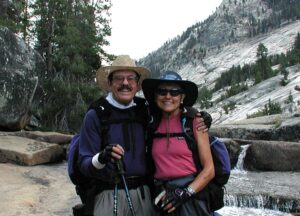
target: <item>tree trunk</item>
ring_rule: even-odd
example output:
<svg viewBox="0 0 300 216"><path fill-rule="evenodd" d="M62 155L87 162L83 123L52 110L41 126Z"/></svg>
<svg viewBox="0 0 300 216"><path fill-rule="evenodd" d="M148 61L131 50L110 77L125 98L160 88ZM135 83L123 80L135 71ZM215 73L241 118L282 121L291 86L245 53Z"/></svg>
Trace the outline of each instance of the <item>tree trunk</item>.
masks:
<svg viewBox="0 0 300 216"><path fill-rule="evenodd" d="M9 3L8 0L0 0L0 17L4 18L4 19L8 17L8 12L7 14L8 8Z"/></svg>

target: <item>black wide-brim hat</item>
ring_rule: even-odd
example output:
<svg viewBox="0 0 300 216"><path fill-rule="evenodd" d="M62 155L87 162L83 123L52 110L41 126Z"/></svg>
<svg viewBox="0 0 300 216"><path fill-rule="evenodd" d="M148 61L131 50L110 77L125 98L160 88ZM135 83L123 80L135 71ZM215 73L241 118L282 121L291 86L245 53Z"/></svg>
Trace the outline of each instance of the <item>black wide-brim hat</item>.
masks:
<svg viewBox="0 0 300 216"><path fill-rule="evenodd" d="M198 97L198 88L196 84L190 81L186 80L182 80L181 76L177 73L173 71L166 71L161 77L157 79L149 78L144 79L142 83L142 88L145 98L148 102L151 105L155 104L155 92L159 84L164 83L174 83L180 86L183 90L185 94L185 97L183 101L183 105L186 106L193 106L196 101Z"/></svg>

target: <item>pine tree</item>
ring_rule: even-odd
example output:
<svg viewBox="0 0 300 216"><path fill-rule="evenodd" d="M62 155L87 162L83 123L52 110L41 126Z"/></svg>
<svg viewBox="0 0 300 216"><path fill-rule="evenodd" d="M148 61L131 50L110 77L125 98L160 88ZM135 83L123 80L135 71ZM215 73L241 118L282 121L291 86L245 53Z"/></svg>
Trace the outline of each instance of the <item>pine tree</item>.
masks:
<svg viewBox="0 0 300 216"><path fill-rule="evenodd" d="M261 82L259 81L264 80L272 76L272 71L268 58L268 49L263 45L265 44L260 43L257 50L257 59L256 64L257 62L257 67L255 79L256 83Z"/></svg>
<svg viewBox="0 0 300 216"><path fill-rule="evenodd" d="M291 50L291 55L290 60L291 64L295 64L300 63L300 33L298 33L296 37L294 42L292 52Z"/></svg>
<svg viewBox="0 0 300 216"><path fill-rule="evenodd" d="M25 41L29 41L26 39L28 39L29 23L28 0L0 0L0 25L8 27L9 29L15 33L21 33L22 36Z"/></svg>
<svg viewBox="0 0 300 216"><path fill-rule="evenodd" d="M47 125L53 128L61 130L68 130L78 128L87 105L99 95L100 91L94 82L95 72L100 67L103 60L112 57L103 50L103 46L108 44L106 37L110 35L109 16L109 11L111 4L110 0L102 1L76 0L50 0L46 1L42 0L36 0L34 7L36 17L39 17L36 23L36 30L38 42L36 45L37 50L45 57L47 65L47 73L45 77L43 85L45 88L46 95L43 99L45 104L43 117Z"/></svg>

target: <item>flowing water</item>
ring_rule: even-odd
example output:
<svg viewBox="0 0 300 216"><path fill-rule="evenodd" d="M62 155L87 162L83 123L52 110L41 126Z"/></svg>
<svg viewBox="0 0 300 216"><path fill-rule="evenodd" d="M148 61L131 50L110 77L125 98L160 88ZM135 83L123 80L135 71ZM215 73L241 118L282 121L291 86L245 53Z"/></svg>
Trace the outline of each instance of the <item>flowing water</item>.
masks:
<svg viewBox="0 0 300 216"><path fill-rule="evenodd" d="M263 216L292 216L292 214L283 212L265 209L246 208L234 207L227 207L227 206L217 211L223 216Z"/></svg>
<svg viewBox="0 0 300 216"><path fill-rule="evenodd" d="M246 155L247 149L248 149L250 145L248 144L246 145L241 146L242 150L238 158L238 160L236 166L232 169L231 174L236 173L242 173L247 172L244 169L244 159Z"/></svg>
<svg viewBox="0 0 300 216"><path fill-rule="evenodd" d="M289 216L291 211L300 211L300 172L251 172L243 169L245 155L249 145L243 145L236 167L232 169L231 176L227 185L226 186L227 192L225 196L225 207L217 211L219 213L224 216L236 216L243 215L275 216Z"/></svg>

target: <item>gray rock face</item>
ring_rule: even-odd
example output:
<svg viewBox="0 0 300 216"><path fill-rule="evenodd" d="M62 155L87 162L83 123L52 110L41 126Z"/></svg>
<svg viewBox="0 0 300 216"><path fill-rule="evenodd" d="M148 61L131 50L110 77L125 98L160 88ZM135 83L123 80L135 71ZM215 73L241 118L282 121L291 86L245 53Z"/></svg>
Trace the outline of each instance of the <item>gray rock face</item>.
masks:
<svg viewBox="0 0 300 216"><path fill-rule="evenodd" d="M245 163L245 167L249 170L274 171L300 171L300 143L285 142L279 141L251 141L251 144L247 151L244 163Z"/></svg>
<svg viewBox="0 0 300 216"><path fill-rule="evenodd" d="M39 79L36 73L42 74L45 70L45 65L41 56L25 44L22 39L19 38L7 28L0 28L0 82L0 128L7 130L19 130L25 127L30 120L30 113L34 97L38 84Z"/></svg>
<svg viewBox="0 0 300 216"><path fill-rule="evenodd" d="M253 140L272 140L300 142L300 117L298 117L299 113L294 115L277 115L267 116L250 119L242 120L243 121L232 122L229 124L211 125L210 133L214 134L220 137Z"/></svg>

